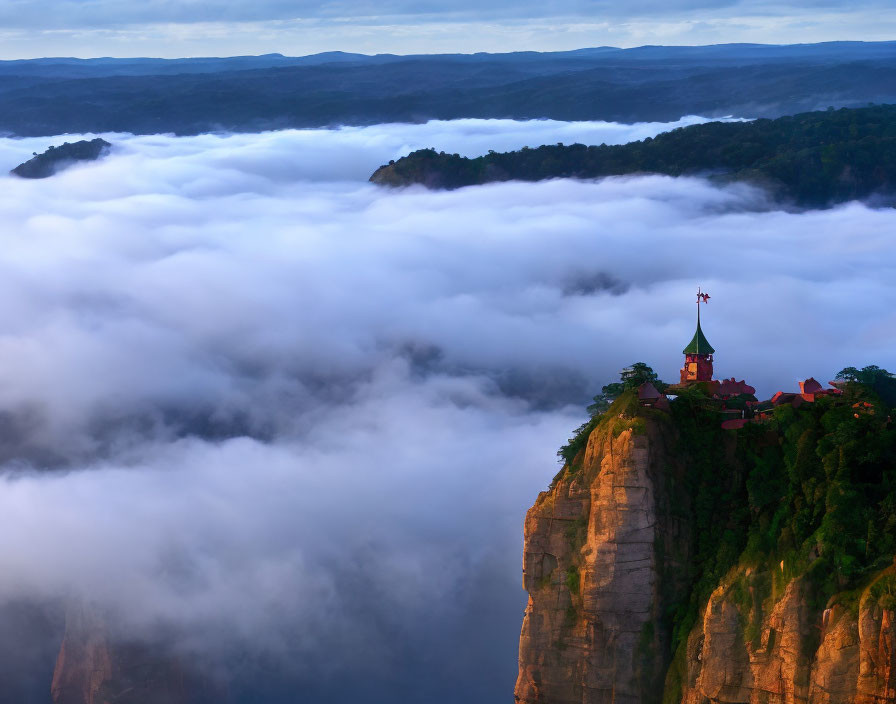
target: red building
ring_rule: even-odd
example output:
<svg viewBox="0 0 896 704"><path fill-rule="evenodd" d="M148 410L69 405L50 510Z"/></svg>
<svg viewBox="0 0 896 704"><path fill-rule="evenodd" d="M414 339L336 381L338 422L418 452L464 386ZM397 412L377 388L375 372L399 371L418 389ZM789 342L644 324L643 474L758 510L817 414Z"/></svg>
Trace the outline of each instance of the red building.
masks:
<svg viewBox="0 0 896 704"><path fill-rule="evenodd" d="M680 383L699 382L707 382L712 380L713 372L713 357L714 349L708 342L702 331L700 321L700 303L704 294L698 293L697 312L697 327L694 337L683 351L685 358L685 363L680 375Z"/></svg>

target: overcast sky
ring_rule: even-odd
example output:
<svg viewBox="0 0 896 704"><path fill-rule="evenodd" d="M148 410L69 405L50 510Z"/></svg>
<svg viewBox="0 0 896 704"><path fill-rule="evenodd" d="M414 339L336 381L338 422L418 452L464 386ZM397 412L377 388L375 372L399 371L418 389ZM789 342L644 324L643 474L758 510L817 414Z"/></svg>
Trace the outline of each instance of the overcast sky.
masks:
<svg viewBox="0 0 896 704"><path fill-rule="evenodd" d="M793 43L846 39L881 40L896 38L896 13L890 0L674 0L558 0L548 3L532 0L492 0L486 4L475 0L335 0L329 3L300 0L5 0L0 7L0 59L51 56L179 56L255 54L277 52L295 56L335 49L368 53L412 53L571 49L589 46L634 46L646 44L705 44L734 42Z"/></svg>

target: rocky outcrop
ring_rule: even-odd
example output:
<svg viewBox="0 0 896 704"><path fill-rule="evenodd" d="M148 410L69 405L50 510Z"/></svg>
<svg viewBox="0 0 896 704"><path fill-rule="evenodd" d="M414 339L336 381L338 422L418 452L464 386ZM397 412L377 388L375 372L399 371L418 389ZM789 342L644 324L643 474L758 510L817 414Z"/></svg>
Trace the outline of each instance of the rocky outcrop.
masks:
<svg viewBox="0 0 896 704"><path fill-rule="evenodd" d="M842 605L837 604L823 612L821 625L822 633L821 642L816 653L811 675L809 694L810 704L836 704L840 702L854 702L856 697L859 666L859 646L860 642L857 619Z"/></svg>
<svg viewBox="0 0 896 704"><path fill-rule="evenodd" d="M78 604L67 611L65 636L58 655L51 688L53 704L194 704L224 701L211 683L185 666L160 645L134 641L129 642L112 636L102 616L94 609Z"/></svg>
<svg viewBox="0 0 896 704"><path fill-rule="evenodd" d="M694 662L701 663L699 668L689 670L688 681L692 686L683 693L682 701L688 704L696 704L707 699L728 702L747 702L754 683L749 666L749 655L745 646L739 612L733 604L726 600L723 592L719 589L711 596L705 612L702 631L691 635L688 642L688 665Z"/></svg>
<svg viewBox="0 0 896 704"><path fill-rule="evenodd" d="M681 591L675 575L683 572L676 563L688 557L675 551L690 542L682 535L686 528L672 515L665 480L676 473L667 450L668 438L661 423L619 419L592 432L584 452L561 475L549 492L543 492L526 516L523 579L529 598L521 634L516 701L526 704L645 704L660 700L669 636L661 616L667 598ZM630 426L620 430L619 423Z"/></svg>
<svg viewBox="0 0 896 704"><path fill-rule="evenodd" d="M67 142L59 146L51 146L41 154L35 154L33 158L12 169L10 173L22 178L35 179L47 178L68 167L78 162L85 161L95 161L108 153L112 145L99 137L92 140L83 140L71 143Z"/></svg>
<svg viewBox="0 0 896 704"><path fill-rule="evenodd" d="M710 599L701 622L688 639L686 685L681 697L682 704L880 704L896 702L896 621L893 611L882 609L875 599L867 594L858 605L836 603L820 611L812 610L810 588L803 576L790 581L769 612L763 616L761 603L737 597L737 589L750 589L749 575L738 574L725 586L718 587Z"/></svg>
<svg viewBox="0 0 896 704"><path fill-rule="evenodd" d="M855 699L855 704L880 704L896 702L896 611L882 608L870 598L864 601L858 620L859 644L857 692Z"/></svg>
<svg viewBox="0 0 896 704"><path fill-rule="evenodd" d="M686 704L702 704L706 702L724 702L732 704L794 704L807 702L810 682L809 672L812 659L812 631L815 624L810 622L806 598L800 581L790 582L781 598L764 618L749 580L737 574L737 583L719 587L711 596L700 625L691 633L688 643L688 686L682 693L681 701ZM737 589L745 590L747 597L747 609L740 603L734 593ZM751 619L760 619L759 625Z"/></svg>
<svg viewBox="0 0 896 704"><path fill-rule="evenodd" d="M521 635L515 701L525 704L896 704L896 565L881 569L890 560L886 551L853 577L836 569L836 544L810 536L797 551L783 549L784 560L749 545L743 524L759 515L755 507L770 507L755 540L766 540L780 485L763 494L777 466L781 435L775 428L755 428L752 432L719 430L703 401L659 411L631 396L617 401L606 414L587 423L562 451L567 463L547 491L541 493L526 517L522 584L529 594ZM804 473L818 455L809 432L798 436L803 463L794 465ZM824 449L841 462L836 444ZM863 423L859 415L840 413Z"/></svg>

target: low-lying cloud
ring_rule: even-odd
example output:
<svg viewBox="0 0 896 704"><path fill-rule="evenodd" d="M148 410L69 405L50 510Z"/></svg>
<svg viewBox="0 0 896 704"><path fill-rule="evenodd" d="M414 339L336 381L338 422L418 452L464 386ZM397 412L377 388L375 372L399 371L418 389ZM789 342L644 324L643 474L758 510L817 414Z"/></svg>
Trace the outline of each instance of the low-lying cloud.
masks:
<svg viewBox="0 0 896 704"><path fill-rule="evenodd" d="M506 151L552 143L621 144L655 136L661 132L710 121L700 116L686 116L673 123L649 122L626 124L598 121L568 122L549 120L482 119L434 120L418 124L394 123L365 127L345 126L331 130L303 129L265 132L260 134L206 134L173 140L163 135L102 135L108 140L117 144L118 170L129 169L149 180L142 187L152 189L164 184L166 188L181 189L210 167L222 171L215 180L203 182L220 196L230 185L223 175L233 171L235 187L243 188L250 178L255 189L264 181L290 182L298 180L327 181L353 180L365 182L376 167L418 149L429 148L474 157L486 154L489 150ZM31 156L63 141L77 141L85 136L69 135L63 137L0 139L0 170L11 169ZM105 189L122 187L123 194L141 186L131 179L120 185L117 179L96 184ZM116 176L116 171L107 170L105 177ZM202 191L192 191L186 195L202 195Z"/></svg>
<svg viewBox="0 0 896 704"><path fill-rule="evenodd" d="M806 214L775 210L761 192L742 185L720 189L701 180L650 176L589 182L505 183L450 192L381 189L365 182L369 173L399 150L432 144L451 152L478 153L487 148L644 136L645 127L516 123L464 122L188 138L116 136L112 156L39 182L4 178L0 298L0 453L7 474L0 491L0 597L84 597L114 611L123 630L137 635L163 624L182 624L185 647L213 642L271 658L276 676L254 685L271 701L293 701L296 682L315 700L412 698L416 701L489 700L510 694L524 596L518 585L523 512L556 471L554 452L583 417L582 405L625 365L642 359L673 380L693 326L696 285L712 293L703 328L717 350L717 375L745 378L766 396L811 374L825 381L845 365L894 366L894 212L854 204ZM10 167L40 146L37 140L4 140L0 159Z"/></svg>

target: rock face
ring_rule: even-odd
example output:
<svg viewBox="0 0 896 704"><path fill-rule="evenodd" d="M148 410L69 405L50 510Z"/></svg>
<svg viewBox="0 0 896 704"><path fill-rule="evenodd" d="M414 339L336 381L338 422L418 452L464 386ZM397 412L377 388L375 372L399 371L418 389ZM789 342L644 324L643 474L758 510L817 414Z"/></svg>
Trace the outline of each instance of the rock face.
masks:
<svg viewBox="0 0 896 704"><path fill-rule="evenodd" d="M71 607L67 612L65 636L58 655L51 688L52 701L56 704L195 704L202 702L220 702L224 700L209 682L191 672L173 657L165 654L165 650L145 643L122 642L112 638L101 616L90 608L80 605Z"/></svg>
<svg viewBox="0 0 896 704"><path fill-rule="evenodd" d="M673 655L671 647L669 608L692 590L694 530L689 518L686 460L673 423L656 411L645 409L635 418L619 418L592 431L585 447L560 473L548 491L542 492L526 516L523 581L529 596L521 634L515 701L526 704L896 704L896 566L885 569L858 588L821 597L819 574L785 574L785 566L750 568L736 562L698 609L696 622ZM736 461L722 469L736 475Z"/></svg>
<svg viewBox="0 0 896 704"><path fill-rule="evenodd" d="M810 622L805 596L800 581L793 581L787 587L785 593L765 619L752 642L746 633L744 613L735 602L731 587L720 587L713 593L705 610L702 622L689 636L687 651L687 685L680 700L686 704L701 704L705 702L725 702L746 704L756 702L789 704L808 701L813 650L812 641L814 623ZM838 640L832 639L827 645L832 659L822 667L830 670L832 683L843 664Z"/></svg>
<svg viewBox="0 0 896 704"><path fill-rule="evenodd" d="M90 140L84 140L72 143L67 142L60 146L52 146L42 153L12 169L11 174L24 178L35 179L47 178L79 161L94 161L105 155L112 145L101 138Z"/></svg>
<svg viewBox="0 0 896 704"><path fill-rule="evenodd" d="M755 639L751 642L745 636L743 622L751 622L758 615L737 609L731 588L721 587L714 592L706 609L702 623L689 636L687 652L687 684L680 700L686 704L725 702L733 704L879 704L896 702L896 613L882 608L868 595L852 608L836 604L817 613L810 606L811 601L802 577L789 583L769 614L759 619Z"/></svg>
<svg viewBox="0 0 896 704"><path fill-rule="evenodd" d="M632 427L617 434L611 429L596 430L589 439L579 471L565 473L549 492L543 492L525 517L524 587L530 593L521 634L516 701L527 704L646 704L660 700L669 636L661 619L666 597L682 587L674 581L677 567L673 546L689 543L681 534L687 528L671 515L665 481L675 473L660 424L649 424L643 433Z"/></svg>
<svg viewBox="0 0 896 704"><path fill-rule="evenodd" d="M896 611L881 609L878 604L866 604L860 612L858 621L859 643L858 674L856 704L879 704L896 702Z"/></svg>

